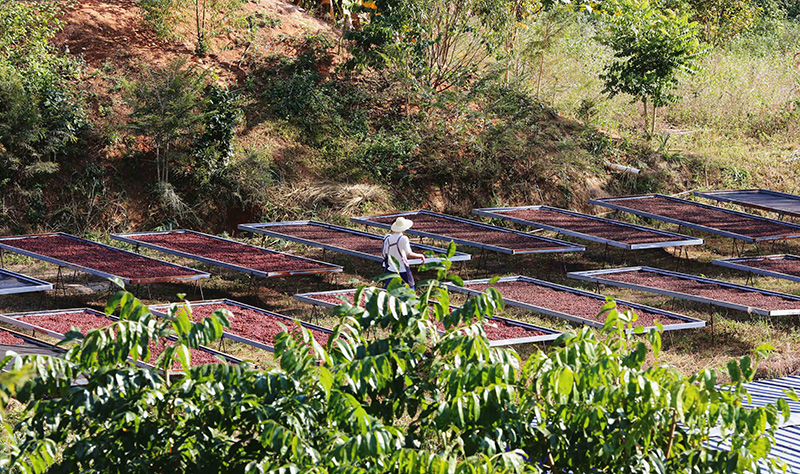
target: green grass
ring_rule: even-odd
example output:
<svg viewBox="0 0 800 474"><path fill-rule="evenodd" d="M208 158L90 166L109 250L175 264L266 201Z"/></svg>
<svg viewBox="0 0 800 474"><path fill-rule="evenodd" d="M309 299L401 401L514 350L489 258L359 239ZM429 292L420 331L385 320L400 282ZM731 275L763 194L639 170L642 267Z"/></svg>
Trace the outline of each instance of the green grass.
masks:
<svg viewBox="0 0 800 474"><path fill-rule="evenodd" d="M681 101L660 111L653 148L658 148L660 139L669 154L692 157L702 165L704 173L694 176L678 176L665 180L665 190L682 191L681 185L709 187L761 186L797 192L796 175L799 160L793 160L800 127L800 118L797 101L800 96L800 75L794 55L800 48L800 22L785 22L775 31L763 36L745 36L723 47L711 50L701 63L702 67L695 76L686 78L678 91ZM602 92L602 83L598 76L611 57L611 51L591 39L594 31L589 23L567 22L555 43L546 53L541 97L567 117L582 118L581 106L589 101L597 115L590 120L602 129L634 140L642 136L643 122L641 104L632 103L630 97L618 96L609 100ZM536 77L530 72L523 79L532 90Z"/></svg>

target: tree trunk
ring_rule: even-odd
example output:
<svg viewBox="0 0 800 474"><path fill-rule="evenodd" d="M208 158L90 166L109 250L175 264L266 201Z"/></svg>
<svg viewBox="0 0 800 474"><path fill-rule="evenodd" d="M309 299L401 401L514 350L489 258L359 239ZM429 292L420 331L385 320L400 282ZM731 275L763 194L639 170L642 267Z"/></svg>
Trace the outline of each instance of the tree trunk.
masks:
<svg viewBox="0 0 800 474"><path fill-rule="evenodd" d="M552 23L548 17L546 26L540 54L540 61L538 75L537 79L536 96L538 98L540 93L540 89L544 66L545 54L545 50L550 41L551 30Z"/></svg>
<svg viewBox="0 0 800 474"><path fill-rule="evenodd" d="M644 98L642 100L643 104L644 114L644 127L645 131L647 130L648 126L648 105L647 100L648 99Z"/></svg>
<svg viewBox="0 0 800 474"><path fill-rule="evenodd" d="M656 120L657 111L657 107L654 103L652 113L650 129L650 136L654 135L655 124Z"/></svg>
<svg viewBox="0 0 800 474"><path fill-rule="evenodd" d="M197 45L196 49L200 51L202 39L201 29L200 12L200 0L195 0L196 25L197 41Z"/></svg>

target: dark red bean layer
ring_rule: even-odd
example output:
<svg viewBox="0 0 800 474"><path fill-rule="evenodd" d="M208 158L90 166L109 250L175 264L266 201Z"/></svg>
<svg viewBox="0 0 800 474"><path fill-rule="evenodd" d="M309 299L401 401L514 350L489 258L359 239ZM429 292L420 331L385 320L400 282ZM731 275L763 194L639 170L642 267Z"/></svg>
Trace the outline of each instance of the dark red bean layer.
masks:
<svg viewBox="0 0 800 474"><path fill-rule="evenodd" d="M119 250L102 246L93 242L76 239L56 234L39 235L20 239L2 240L4 244L41 255L89 268L128 279L168 277L190 277L200 275L198 272Z"/></svg>
<svg viewBox="0 0 800 474"><path fill-rule="evenodd" d="M638 229L623 225L559 212L546 209L521 209L510 211L496 211L501 214L529 221L533 224L538 223L563 229L599 237L604 239L631 244L653 243L680 240L676 237Z"/></svg>
<svg viewBox="0 0 800 474"><path fill-rule="evenodd" d="M166 248L246 268L267 272L293 271L319 269L326 266L310 260L273 251L233 241L218 239L190 232L173 232L161 234L148 234L129 236L133 239L157 245Z"/></svg>
<svg viewBox="0 0 800 474"><path fill-rule="evenodd" d="M24 340L11 334L11 333L1 330L0 331L0 345L19 345L24 344Z"/></svg>
<svg viewBox="0 0 800 474"><path fill-rule="evenodd" d="M563 244L543 239L533 235L527 235L499 230L495 230L481 226L442 217L424 214L416 214L408 216L413 222L412 229L451 238L465 240L517 250L563 248ZM387 224L395 222L396 217L375 217L370 220Z"/></svg>
<svg viewBox="0 0 800 474"><path fill-rule="evenodd" d="M619 205L649 213L725 231L756 238L777 237L796 234L800 233L796 228L780 224L726 212L722 210L707 208L690 202L676 201L662 197L651 197L614 201Z"/></svg>
<svg viewBox="0 0 800 474"><path fill-rule="evenodd" d="M565 290L560 290L524 281L510 281L508 282L499 282L492 285L497 288L505 299L517 301L593 321L605 321L605 315L598 315L605 301L587 296L572 293ZM639 317L634 325L652 326L656 320L665 325L685 323L682 320L642 310L633 310ZM469 284L468 289L484 292L490 285L486 284ZM617 310L622 311L629 309L623 305L619 305Z"/></svg>
<svg viewBox="0 0 800 474"><path fill-rule="evenodd" d="M22 316L19 320L57 333L64 334L73 327L79 328L83 333L113 324L115 322L107 317L84 311L80 312L50 313L46 314ZM221 363L212 353L190 348L191 354L191 365L196 366L211 363ZM154 363L165 348L165 342L150 340L148 345L151 352L150 362ZM173 364L173 369L181 369L180 364L176 359ZM172 341L166 340L167 346L175 343Z"/></svg>
<svg viewBox="0 0 800 474"><path fill-rule="evenodd" d="M648 271L627 271L629 272L610 273L602 276L607 279L672 291L707 298L734 303L750 307L771 310L800 309L800 301L780 297L753 291L746 291L715 284L707 283L690 279L664 275Z"/></svg>
<svg viewBox="0 0 800 474"><path fill-rule="evenodd" d="M234 305L221 303L217 304L196 305L192 307L192 318L195 322L199 322L218 309L228 309L234 317L229 320L231 327L224 330L227 332L272 346L275 344L275 336L282 332L288 332L292 334L299 334L299 329L295 321L287 318L281 318L277 316ZM330 334L314 329L310 329L315 340L322 345L326 345Z"/></svg>

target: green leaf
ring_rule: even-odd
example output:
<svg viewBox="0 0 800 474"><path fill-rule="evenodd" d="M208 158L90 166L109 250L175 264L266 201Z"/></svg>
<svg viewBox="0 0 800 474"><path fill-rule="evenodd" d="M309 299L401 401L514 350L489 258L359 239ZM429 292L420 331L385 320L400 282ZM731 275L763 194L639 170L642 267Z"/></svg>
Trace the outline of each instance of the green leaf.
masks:
<svg viewBox="0 0 800 474"><path fill-rule="evenodd" d="M794 389L784 389L783 392L788 398L795 402L800 401L800 398Z"/></svg>
<svg viewBox="0 0 800 474"><path fill-rule="evenodd" d="M568 395L571 393L574 381L574 374L569 368L565 367L558 373L557 386L558 389L557 392L560 395Z"/></svg>
<svg viewBox="0 0 800 474"><path fill-rule="evenodd" d="M459 276L454 274L451 274L447 275L447 280L452 282L458 286L463 288L464 284L463 279Z"/></svg>

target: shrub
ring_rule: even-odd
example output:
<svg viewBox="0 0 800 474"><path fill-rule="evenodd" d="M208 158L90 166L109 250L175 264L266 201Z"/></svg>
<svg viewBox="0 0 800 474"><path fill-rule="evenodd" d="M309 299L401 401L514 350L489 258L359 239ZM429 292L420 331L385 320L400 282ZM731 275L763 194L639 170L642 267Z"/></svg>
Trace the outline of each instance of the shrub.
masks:
<svg viewBox="0 0 800 474"><path fill-rule="evenodd" d="M206 78L203 72L192 66L186 66L186 60L180 59L163 68L146 69L144 75L136 82L127 86L126 99L131 108L129 127L133 132L147 139L154 149L157 181L165 183L169 182L171 162L187 148L192 138L202 133L203 114L206 104L203 94Z"/></svg>
<svg viewBox="0 0 800 474"><path fill-rule="evenodd" d="M89 126L83 106L83 100L74 83L80 72L80 63L55 50L50 41L61 26L57 17L59 10L53 2L6 2L0 5L0 191L13 209L5 219L15 227L25 227L16 219L37 223L44 219L46 209L41 191L48 178L58 171L62 160L72 152L74 146L83 136Z"/></svg>
<svg viewBox="0 0 800 474"><path fill-rule="evenodd" d="M194 162L195 174L199 175L201 180L206 180L226 167L233 153L233 142L237 125L241 122L242 113L239 107L239 101L236 93L212 84L206 89L207 103L204 109L203 120L203 131L194 144Z"/></svg>
<svg viewBox="0 0 800 474"><path fill-rule="evenodd" d="M137 0L136 4L142 11L142 16L145 23L151 28L158 38L163 39L173 39L175 36L175 26L178 20L179 15L178 8L178 0Z"/></svg>
<svg viewBox="0 0 800 474"><path fill-rule="evenodd" d="M407 187L411 182L418 166L415 162L416 152L420 139L413 126L404 126L400 123L396 128L389 130L380 130L370 136L354 150L348 164L356 167L363 176L367 176L377 182L396 186Z"/></svg>

